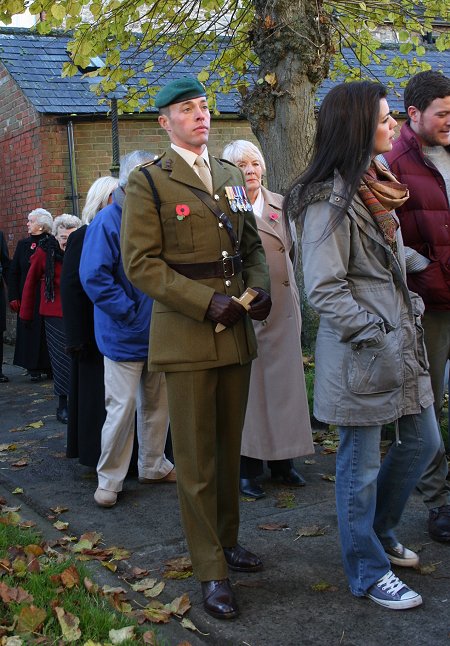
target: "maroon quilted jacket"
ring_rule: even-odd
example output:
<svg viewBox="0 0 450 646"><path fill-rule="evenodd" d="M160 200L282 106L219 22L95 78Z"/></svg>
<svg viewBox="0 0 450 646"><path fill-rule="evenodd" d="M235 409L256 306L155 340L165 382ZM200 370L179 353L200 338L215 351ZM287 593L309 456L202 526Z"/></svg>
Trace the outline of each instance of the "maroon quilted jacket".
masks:
<svg viewBox="0 0 450 646"><path fill-rule="evenodd" d="M402 233L405 245L413 248L432 261L423 272L408 274L408 285L411 290L418 293L423 299L428 310L450 310L450 208L444 180L434 165L424 157L419 139L406 122L402 127L399 138L395 142L392 150L384 155L392 171L401 182L407 184L411 197L396 211L400 220Z"/></svg>

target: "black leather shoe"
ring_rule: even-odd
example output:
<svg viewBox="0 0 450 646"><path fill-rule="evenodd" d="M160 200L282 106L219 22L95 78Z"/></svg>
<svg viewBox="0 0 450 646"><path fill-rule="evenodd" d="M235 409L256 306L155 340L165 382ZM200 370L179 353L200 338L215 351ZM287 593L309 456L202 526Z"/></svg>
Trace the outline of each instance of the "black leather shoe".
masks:
<svg viewBox="0 0 450 646"><path fill-rule="evenodd" d="M265 497L266 494L260 485L259 485L252 479L240 478L240 491L243 495L251 497L257 499Z"/></svg>
<svg viewBox="0 0 450 646"><path fill-rule="evenodd" d="M65 408L58 408L56 414L56 416L57 420L64 424L68 424L68 412L67 408L63 407Z"/></svg>
<svg viewBox="0 0 450 646"><path fill-rule="evenodd" d="M434 540L441 542L450 542L450 505L446 505L429 510L429 516L428 529L430 537Z"/></svg>
<svg viewBox="0 0 450 646"><path fill-rule="evenodd" d="M201 583L203 598L203 603L205 611L212 616L218 619L231 619L236 617L239 612L236 601L228 579L212 580Z"/></svg>
<svg viewBox="0 0 450 646"><path fill-rule="evenodd" d="M237 544L236 546L229 548L223 548L225 558L230 569L239 572L255 572L263 569L263 564L259 557Z"/></svg>
<svg viewBox="0 0 450 646"><path fill-rule="evenodd" d="M306 485L305 479L298 473L294 467L290 467L287 471L283 472L272 472L272 479L279 481L283 484L288 486L297 487L301 487Z"/></svg>

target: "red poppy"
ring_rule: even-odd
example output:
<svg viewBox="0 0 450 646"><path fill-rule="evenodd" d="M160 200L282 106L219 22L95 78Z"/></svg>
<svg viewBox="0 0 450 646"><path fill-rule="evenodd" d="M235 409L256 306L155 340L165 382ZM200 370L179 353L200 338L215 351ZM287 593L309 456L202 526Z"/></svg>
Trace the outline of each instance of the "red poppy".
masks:
<svg viewBox="0 0 450 646"><path fill-rule="evenodd" d="M35 245L37 244L33 242L30 247L31 249L35 249L37 245Z"/></svg>
<svg viewBox="0 0 450 646"><path fill-rule="evenodd" d="M181 216L182 218L186 217L190 214L190 210L187 204L177 204L176 207L176 212L177 216Z"/></svg>
<svg viewBox="0 0 450 646"><path fill-rule="evenodd" d="M271 212L269 215L270 219L274 221L277 221L279 218L279 214L275 212Z"/></svg>

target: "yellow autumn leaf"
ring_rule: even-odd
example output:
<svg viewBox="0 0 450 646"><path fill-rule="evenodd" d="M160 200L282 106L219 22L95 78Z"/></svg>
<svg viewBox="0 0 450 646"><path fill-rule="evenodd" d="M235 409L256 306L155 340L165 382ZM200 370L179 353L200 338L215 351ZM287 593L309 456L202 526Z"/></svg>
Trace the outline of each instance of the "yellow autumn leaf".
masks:
<svg viewBox="0 0 450 646"><path fill-rule="evenodd" d="M53 526L60 531L63 531L67 529L70 523L61 521L55 521L57 522L53 523Z"/></svg>
<svg viewBox="0 0 450 646"><path fill-rule="evenodd" d="M125 641L129 639L133 641L135 636L134 633L134 626L129 626L119 629L111 629L109 632L109 637L113 645L120 644Z"/></svg>
<svg viewBox="0 0 450 646"><path fill-rule="evenodd" d="M44 424L42 420L40 420L36 422L32 422L26 425L25 428L32 428L36 429L41 428Z"/></svg>
<svg viewBox="0 0 450 646"><path fill-rule="evenodd" d="M54 610L60 625L62 632L63 640L67 642L74 642L81 638L81 631L78 627L80 619L75 615L64 610L64 608L57 606Z"/></svg>

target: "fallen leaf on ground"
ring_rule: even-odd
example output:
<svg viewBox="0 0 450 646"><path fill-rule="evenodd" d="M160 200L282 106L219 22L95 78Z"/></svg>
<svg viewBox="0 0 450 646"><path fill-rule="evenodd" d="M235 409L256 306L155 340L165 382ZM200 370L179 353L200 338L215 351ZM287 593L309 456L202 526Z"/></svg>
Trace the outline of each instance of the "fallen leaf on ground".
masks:
<svg viewBox="0 0 450 646"><path fill-rule="evenodd" d="M20 487L16 487L11 493L15 495L19 494L23 494L24 492L23 488Z"/></svg>
<svg viewBox="0 0 450 646"><path fill-rule="evenodd" d="M161 581L154 586L154 587L146 589L143 593L146 598L154 598L160 595L163 590L165 586L165 582Z"/></svg>
<svg viewBox="0 0 450 646"><path fill-rule="evenodd" d="M147 569L145 569L137 567L133 567L131 573L133 578L135 578L139 579L146 576L149 572Z"/></svg>
<svg viewBox="0 0 450 646"><path fill-rule="evenodd" d="M33 422L26 424L25 428L32 428L36 429L40 428L44 426L44 422L42 420L38 420L40 421Z"/></svg>
<svg viewBox="0 0 450 646"><path fill-rule="evenodd" d="M107 561L101 561L101 565L113 572L115 572L117 569L117 565L114 563Z"/></svg>
<svg viewBox="0 0 450 646"><path fill-rule="evenodd" d="M50 508L52 512L56 514L60 514L66 511L68 511L68 509L67 507L57 506L58 507L54 507Z"/></svg>
<svg viewBox="0 0 450 646"><path fill-rule="evenodd" d="M429 563L431 564L421 564L416 568L421 575L427 575L432 573L436 571L436 566L437 565Z"/></svg>
<svg viewBox="0 0 450 646"><path fill-rule="evenodd" d="M28 461L26 459L22 459L18 461L11 464L12 467L19 468L25 467L28 465Z"/></svg>
<svg viewBox="0 0 450 646"><path fill-rule="evenodd" d="M303 527L299 528L296 533L298 538L303 537L311 537L322 536L326 534L326 527L321 527L317 525L311 525L313 526Z"/></svg>
<svg viewBox="0 0 450 646"><path fill-rule="evenodd" d="M332 474L324 474L320 477L324 480L332 482L336 482L336 476Z"/></svg>
<svg viewBox="0 0 450 646"><path fill-rule="evenodd" d="M166 569L163 573L163 578L178 579L184 579L189 577L193 575L192 564L189 558L184 556L167 560L164 565Z"/></svg>
<svg viewBox="0 0 450 646"><path fill-rule="evenodd" d="M53 525L56 529L60 531L64 531L68 528L69 524L68 522L58 521L56 521Z"/></svg>
<svg viewBox="0 0 450 646"><path fill-rule="evenodd" d="M74 642L81 638L81 631L78 627L80 619L75 615L66 611L62 607L56 606L54 610L60 625L62 632L64 642Z"/></svg>
<svg viewBox="0 0 450 646"><path fill-rule="evenodd" d="M277 523L273 522L275 523L269 523L263 524L258 526L259 529L270 531L281 531L287 529L289 529L289 525L286 523Z"/></svg>
<svg viewBox="0 0 450 646"><path fill-rule="evenodd" d="M210 633L204 633L199 630L193 623L189 618L183 618L180 623L185 628L195 632L195 631L202 635L207 635Z"/></svg>
<svg viewBox="0 0 450 646"><path fill-rule="evenodd" d="M323 581L320 582L311 586L311 589L315 592L337 592L338 588L327 582Z"/></svg>
<svg viewBox="0 0 450 646"><path fill-rule="evenodd" d="M0 452L8 452L12 451L17 450L17 445L15 444L9 444L5 443L7 444L0 444Z"/></svg>
<svg viewBox="0 0 450 646"><path fill-rule="evenodd" d="M134 591L138 592L142 592L148 589L153 587L157 583L157 579L155 578L144 578L138 582L130 585L130 586Z"/></svg>
<svg viewBox="0 0 450 646"><path fill-rule="evenodd" d="M142 612L146 619L154 623L168 623L170 620L171 612L160 603L155 600L153 600L147 607L142 610Z"/></svg>
<svg viewBox="0 0 450 646"><path fill-rule="evenodd" d="M309 465L317 464L315 463L317 462L313 459L306 459L305 461L304 459L304 464Z"/></svg>
<svg viewBox="0 0 450 646"><path fill-rule="evenodd" d="M180 616L184 615L191 607L189 596L186 593L181 596L174 599L170 604L165 605L170 609L173 614Z"/></svg>
<svg viewBox="0 0 450 646"><path fill-rule="evenodd" d="M295 507L296 503L296 499L295 494L287 491L283 491L277 495L277 501L276 506L279 508L283 508L290 509Z"/></svg>
<svg viewBox="0 0 450 646"><path fill-rule="evenodd" d="M32 602L34 597L27 592L27 591L20 587L9 587L6 583L0 582L0 599L6 604L13 602L15 603Z"/></svg>
<svg viewBox="0 0 450 646"><path fill-rule="evenodd" d="M46 618L47 614L45 610L33 605L22 607L17 617L17 623L15 629L16 632L21 633L36 633L41 626Z"/></svg>
<svg viewBox="0 0 450 646"><path fill-rule="evenodd" d="M111 629L109 632L109 638L113 645L120 644L128 639L133 641L135 637L134 630L134 626L128 626L120 629Z"/></svg>
<svg viewBox="0 0 450 646"><path fill-rule="evenodd" d="M102 537L102 533L91 532L81 535L79 542L71 548L75 552L83 551L87 549L91 549L100 541Z"/></svg>
<svg viewBox="0 0 450 646"><path fill-rule="evenodd" d="M142 634L143 643L147 645L148 646L157 646L157 643L155 633L152 631L146 631L146 632Z"/></svg>
<svg viewBox="0 0 450 646"><path fill-rule="evenodd" d="M62 572L61 573L61 580L64 586L69 589L79 585L80 581L78 572L75 566L71 565Z"/></svg>

